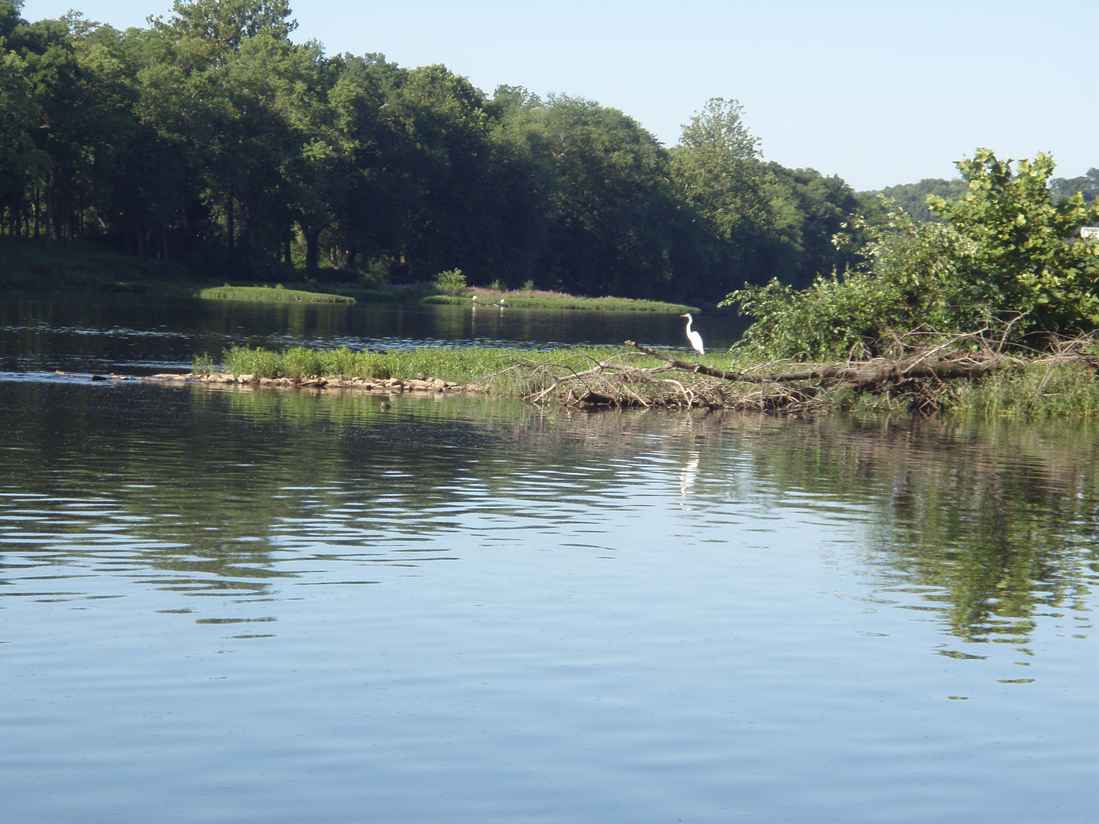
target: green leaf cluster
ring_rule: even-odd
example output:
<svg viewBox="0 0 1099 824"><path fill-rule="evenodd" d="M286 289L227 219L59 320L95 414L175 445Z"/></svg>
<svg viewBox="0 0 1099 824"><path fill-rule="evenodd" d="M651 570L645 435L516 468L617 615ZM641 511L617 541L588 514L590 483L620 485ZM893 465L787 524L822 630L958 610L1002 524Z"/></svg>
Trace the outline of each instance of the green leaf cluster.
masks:
<svg viewBox="0 0 1099 824"><path fill-rule="evenodd" d="M467 287L467 282L464 274L461 269L455 268L439 272L435 277L434 282L435 288L445 294L456 295L464 291Z"/></svg>
<svg viewBox="0 0 1099 824"><path fill-rule="evenodd" d="M836 235L837 246L854 248L863 260L844 272L818 277L807 289L797 290L776 280L764 286L749 286L728 295L722 305L735 305L754 320L741 345L760 354L783 357L826 358L881 352L893 334L919 328L938 330L970 329L995 318L1023 315L1016 332L1075 332L1099 327L1099 243L1080 238L1080 227L1099 221L1099 206L1086 203L1080 193L1056 202L1048 185L1055 165L1047 154L1017 163L1002 161L985 148L957 164L966 185L965 195L953 201L932 194L927 205L941 220L921 223L899 208L885 209L885 218L873 223L857 218Z"/></svg>

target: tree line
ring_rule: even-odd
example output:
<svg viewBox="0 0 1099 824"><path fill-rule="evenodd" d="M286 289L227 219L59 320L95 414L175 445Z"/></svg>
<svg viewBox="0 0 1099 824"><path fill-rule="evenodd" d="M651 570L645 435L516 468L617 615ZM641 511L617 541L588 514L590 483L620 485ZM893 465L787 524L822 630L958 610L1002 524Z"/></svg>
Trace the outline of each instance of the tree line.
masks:
<svg viewBox="0 0 1099 824"><path fill-rule="evenodd" d="M137 256L181 261L197 271L236 278L284 276L291 266L326 276L425 281L444 269L461 268L473 283L533 284L578 293L713 299L743 284L778 277L797 286L851 262L853 256L830 241L860 207L855 192L841 178L766 162L736 100L711 99L684 125L679 145L668 148L626 114L592 101L564 95L541 97L519 87L501 86L488 95L442 65L406 69L377 54L327 56L319 43L292 41L295 23L287 0L175 0L171 12L125 32L72 13L59 20L24 21L21 0L0 0L0 234L23 238L96 239Z"/></svg>
<svg viewBox="0 0 1099 824"><path fill-rule="evenodd" d="M894 185L878 190L859 193L864 216L878 216L887 211L882 205L882 198L901 208L918 221L925 222L937 219L928 202L929 197L952 201L961 198L968 190L968 182L960 177L950 179L927 178L914 183ZM1085 175L1072 178L1050 178L1048 185L1053 199L1057 202L1063 202L1078 192L1082 194L1085 203L1092 203L1099 199L1099 168L1090 168Z"/></svg>

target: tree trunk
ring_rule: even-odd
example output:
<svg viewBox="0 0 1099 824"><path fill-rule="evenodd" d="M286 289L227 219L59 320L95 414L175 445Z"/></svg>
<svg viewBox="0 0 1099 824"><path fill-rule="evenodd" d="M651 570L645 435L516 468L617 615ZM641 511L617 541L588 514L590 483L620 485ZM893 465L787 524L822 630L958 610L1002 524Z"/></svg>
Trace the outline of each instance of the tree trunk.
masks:
<svg viewBox="0 0 1099 824"><path fill-rule="evenodd" d="M319 241L320 229L309 228L302 225L302 230L306 243L307 250L306 257L306 269L310 272L316 272L319 268Z"/></svg>
<svg viewBox="0 0 1099 824"><path fill-rule="evenodd" d="M228 246L229 250L233 252L235 245L236 228L234 198L231 193L226 196L226 202L225 206L226 212L226 222Z"/></svg>

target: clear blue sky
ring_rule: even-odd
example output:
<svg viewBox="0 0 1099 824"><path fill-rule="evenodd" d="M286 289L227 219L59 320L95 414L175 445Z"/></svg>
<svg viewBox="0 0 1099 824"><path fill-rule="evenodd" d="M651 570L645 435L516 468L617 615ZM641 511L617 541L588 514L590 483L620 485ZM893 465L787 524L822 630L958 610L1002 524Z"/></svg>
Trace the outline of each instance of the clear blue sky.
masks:
<svg viewBox="0 0 1099 824"><path fill-rule="evenodd" d="M761 140L766 158L840 175L859 190L955 173L952 162L982 145L1013 158L1051 150L1061 176L1077 176L1099 161L1099 0L971 0L903 2L856 0L730 0L679 0L658 4L632 0L390 0L386 2L314 0L297 4L298 38L320 40L328 52L380 52L406 68L441 62L489 93L501 83L589 98L629 113L668 146L677 142L681 124L711 96L733 97L743 102L749 127ZM147 14L168 13L171 0L27 0L23 15L30 20L56 16L75 6L89 18L121 27L143 25Z"/></svg>

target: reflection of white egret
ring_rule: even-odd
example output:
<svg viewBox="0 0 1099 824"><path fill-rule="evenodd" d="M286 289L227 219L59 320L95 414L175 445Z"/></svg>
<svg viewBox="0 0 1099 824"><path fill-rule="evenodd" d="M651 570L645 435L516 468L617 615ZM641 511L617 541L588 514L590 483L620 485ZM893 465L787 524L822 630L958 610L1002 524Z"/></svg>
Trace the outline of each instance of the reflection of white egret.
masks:
<svg viewBox="0 0 1099 824"><path fill-rule="evenodd" d="M497 305L502 311L505 307L505 300L502 296L498 301Z"/></svg>
<svg viewBox="0 0 1099 824"><path fill-rule="evenodd" d="M700 355L704 355L704 345L701 335L696 331L692 331L692 317L690 313L686 313L680 316L687 319L686 330L686 335L693 350Z"/></svg>
<svg viewBox="0 0 1099 824"><path fill-rule="evenodd" d="M681 496L685 497L691 494L696 481L700 456L698 451L692 451L689 456L681 471L680 478L680 488Z"/></svg>

